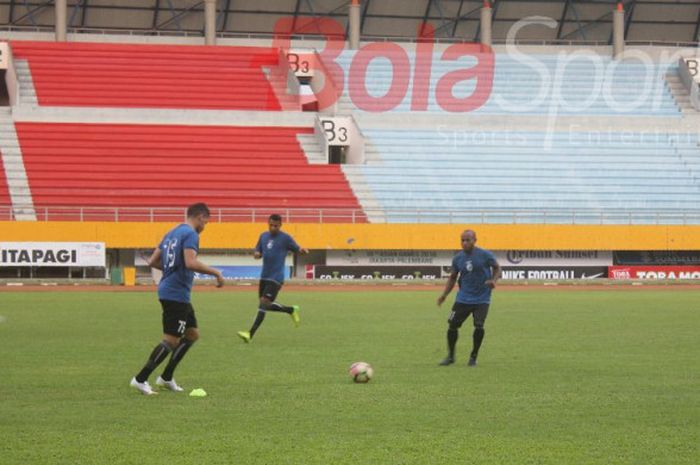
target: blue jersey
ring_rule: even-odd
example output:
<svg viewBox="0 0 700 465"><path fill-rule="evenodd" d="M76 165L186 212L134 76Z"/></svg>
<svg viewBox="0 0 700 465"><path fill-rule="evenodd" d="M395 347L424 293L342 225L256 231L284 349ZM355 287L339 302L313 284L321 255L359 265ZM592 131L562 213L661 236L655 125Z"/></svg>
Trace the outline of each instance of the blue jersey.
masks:
<svg viewBox="0 0 700 465"><path fill-rule="evenodd" d="M490 303L491 293L492 289L484 283L492 278L492 268L497 263L495 257L492 252L480 248L474 247L471 252L467 253L461 251L453 257L452 266L452 272L459 272L459 291L456 298L456 303L475 304Z"/></svg>
<svg viewBox="0 0 700 465"><path fill-rule="evenodd" d="M260 235L258 242L256 246L256 251L262 254L263 266L260 279L270 280L283 284L285 276L284 269L286 256L289 251L295 252L299 252L300 248L291 236L281 231L280 231L273 237L269 232L265 232Z"/></svg>
<svg viewBox="0 0 700 465"><path fill-rule="evenodd" d="M167 233L159 245L163 275L159 284L158 293L159 299L189 303L194 276L194 272L185 268L184 249L192 249L198 252L199 248L199 235L189 224L181 224Z"/></svg>

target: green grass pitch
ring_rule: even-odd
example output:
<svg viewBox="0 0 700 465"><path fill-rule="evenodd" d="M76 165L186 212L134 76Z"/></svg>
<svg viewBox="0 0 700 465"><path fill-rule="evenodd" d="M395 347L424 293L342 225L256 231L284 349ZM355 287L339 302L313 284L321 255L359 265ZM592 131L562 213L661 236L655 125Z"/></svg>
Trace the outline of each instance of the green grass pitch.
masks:
<svg viewBox="0 0 700 465"><path fill-rule="evenodd" d="M195 464L261 464L278 465L399 464L694 465L700 463L700 292L691 290L546 290L504 289L496 292L486 327L486 336L477 368L466 367L471 341L471 319L461 329L456 366L437 367L445 352L445 322L454 294L441 310L434 305L439 291L409 291L398 287L394 292L303 292L283 290L279 301L302 306L302 326L296 330L286 315L270 314L253 343L245 346L234 334L249 327L256 312L255 292L194 292L202 338L179 367L176 378L187 390L203 387L210 396L201 399L168 392L146 398L127 385L160 337L160 310L154 293L69 292L1 293L0 332L0 457L1 465L78 464L190 465ZM371 362L376 376L368 385L352 385L346 370L355 361Z"/></svg>

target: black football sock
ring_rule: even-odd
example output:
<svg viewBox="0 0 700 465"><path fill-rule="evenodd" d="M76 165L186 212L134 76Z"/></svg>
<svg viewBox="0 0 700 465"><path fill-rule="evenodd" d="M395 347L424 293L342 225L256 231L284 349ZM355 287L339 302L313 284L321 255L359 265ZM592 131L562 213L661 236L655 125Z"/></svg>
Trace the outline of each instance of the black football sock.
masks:
<svg viewBox="0 0 700 465"><path fill-rule="evenodd" d="M450 328L447 332L448 354L449 358L454 359L455 348L458 337L458 330Z"/></svg>
<svg viewBox="0 0 700 465"><path fill-rule="evenodd" d="M265 309L269 311L281 312L291 314L293 311L293 307L288 307L280 304L276 302L273 302L265 306Z"/></svg>
<svg viewBox="0 0 700 465"><path fill-rule="evenodd" d="M142 383L146 381L150 375L167 356L171 350L169 346L165 341L161 341L153 350L148 359L145 365L136 377L137 382Z"/></svg>
<svg viewBox="0 0 700 465"><path fill-rule="evenodd" d="M473 349L470 356L472 359L476 359L483 340L485 335L485 330L482 328L475 328L473 335Z"/></svg>
<svg viewBox="0 0 700 465"><path fill-rule="evenodd" d="M254 322L250 330L250 334L251 338L252 338L264 320L266 315L266 313L265 309L260 308L259 310L258 308L258 313Z"/></svg>
<svg viewBox="0 0 700 465"><path fill-rule="evenodd" d="M173 350L170 360L162 374L161 378L166 381L172 381L174 371L187 352L194 343L195 342L188 339L182 338L178 346Z"/></svg>

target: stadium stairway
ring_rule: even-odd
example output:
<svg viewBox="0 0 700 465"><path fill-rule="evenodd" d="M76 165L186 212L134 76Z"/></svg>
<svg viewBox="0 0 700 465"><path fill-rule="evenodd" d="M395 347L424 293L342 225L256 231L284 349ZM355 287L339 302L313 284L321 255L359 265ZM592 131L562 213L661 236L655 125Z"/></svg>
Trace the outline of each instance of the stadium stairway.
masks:
<svg viewBox="0 0 700 465"><path fill-rule="evenodd" d="M295 99L289 96L278 96L266 74L266 70L277 66L279 58L278 49L259 47L215 47L172 45L119 44L97 43L13 41L11 45L17 66L21 103L31 105L54 106L158 108L188 108L268 111L295 108Z"/></svg>
<svg viewBox="0 0 700 465"><path fill-rule="evenodd" d="M28 183L26 172L13 121L10 108L0 108L0 154L2 158L2 179L0 179L0 205L7 206L7 218L32 221L36 219L31 193Z"/></svg>
<svg viewBox="0 0 700 465"><path fill-rule="evenodd" d="M11 205L11 201L7 184L6 179L6 172L4 168L4 164L0 164L0 205L5 206ZM9 208L6 210L2 211L2 219L11 219Z"/></svg>
<svg viewBox="0 0 700 465"><path fill-rule="evenodd" d="M327 157L324 153L324 148L315 135L307 133L297 134L297 139L307 159L310 164L327 164Z"/></svg>
<svg viewBox="0 0 700 465"><path fill-rule="evenodd" d="M53 211L53 219L115 220L115 207L121 207L119 221L148 220L149 208L172 208L177 210L176 219L181 219L181 207L196 201L206 201L212 208L230 212L224 221L252 221L254 214L259 219L272 212L281 212L291 221L319 222L319 214L327 215L325 220L334 222L367 221L339 165L311 165L300 147L298 137L312 133L312 129L295 127L268 127L42 123L18 122L16 128L36 210L40 219L44 219L44 212ZM59 213L62 207L73 213ZM80 219L76 212L85 207Z"/></svg>
<svg viewBox="0 0 700 465"><path fill-rule="evenodd" d="M692 115L696 116L700 114L691 104L690 94L681 80L677 66L668 71L665 77L666 83L673 98L683 115Z"/></svg>

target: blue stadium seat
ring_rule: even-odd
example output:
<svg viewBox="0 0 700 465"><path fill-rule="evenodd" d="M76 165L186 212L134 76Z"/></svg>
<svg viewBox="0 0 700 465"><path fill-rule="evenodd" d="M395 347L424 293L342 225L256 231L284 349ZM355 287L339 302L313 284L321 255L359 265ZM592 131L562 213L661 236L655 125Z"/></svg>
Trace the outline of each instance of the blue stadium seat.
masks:
<svg viewBox="0 0 700 465"><path fill-rule="evenodd" d="M559 115L624 115L681 117L680 112L664 80L664 75L676 65L661 63L615 62L608 57L595 55L594 62L587 58L565 58L555 55L528 55L527 60L537 66L525 64L516 57L505 54L496 54L492 90L488 93L485 104L470 113L494 115L539 115L555 113ZM394 76L413 76L414 70L415 54L409 53L410 68L406 68L406 63L395 68L387 58L376 58L371 61L363 79L348 78L357 51L345 51L335 60L344 70L346 78L344 94L339 106L341 111L365 111L372 99L351 94L350 87L356 90L364 86L371 97L382 97L391 87ZM455 61L442 61L440 55L433 55L428 108L428 112L446 112L437 102L435 92L439 80L448 72L471 67L476 63L476 58L467 56ZM461 81L453 90L455 98L466 98L475 91L476 79ZM406 95L390 112L411 112L413 80Z"/></svg>
<svg viewBox="0 0 700 465"><path fill-rule="evenodd" d="M590 142L596 134L580 133L573 136L557 134L552 137L543 132L490 133L488 143L455 145L438 130L388 130L366 129L367 165L346 165L344 169L350 180L361 180L365 189L355 189L359 199L372 199L385 212L384 221L399 223L443 222L532 223L670 223L688 221L700 222L700 150L695 142L688 140L679 141L669 134L656 135L653 141L623 141L608 140L601 144Z"/></svg>

